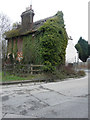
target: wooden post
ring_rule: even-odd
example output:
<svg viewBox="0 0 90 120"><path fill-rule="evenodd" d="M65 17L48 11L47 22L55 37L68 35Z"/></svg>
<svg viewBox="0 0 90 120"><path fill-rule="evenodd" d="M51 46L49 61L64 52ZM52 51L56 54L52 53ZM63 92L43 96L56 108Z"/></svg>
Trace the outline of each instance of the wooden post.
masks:
<svg viewBox="0 0 90 120"><path fill-rule="evenodd" d="M6 76L6 65L4 65L4 76Z"/></svg>
<svg viewBox="0 0 90 120"><path fill-rule="evenodd" d="M33 67L31 63L31 76L33 73Z"/></svg>

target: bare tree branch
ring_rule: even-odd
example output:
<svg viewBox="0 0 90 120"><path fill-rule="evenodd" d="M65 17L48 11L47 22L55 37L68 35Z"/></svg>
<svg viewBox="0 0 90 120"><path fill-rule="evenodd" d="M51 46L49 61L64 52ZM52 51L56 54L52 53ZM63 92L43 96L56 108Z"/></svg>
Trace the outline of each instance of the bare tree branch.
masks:
<svg viewBox="0 0 90 120"><path fill-rule="evenodd" d="M7 17L8 16L2 13L0 13L0 57L3 56L1 57L5 56L6 50L7 44L6 46L6 41L3 35L5 32L11 29L10 21L11 20Z"/></svg>

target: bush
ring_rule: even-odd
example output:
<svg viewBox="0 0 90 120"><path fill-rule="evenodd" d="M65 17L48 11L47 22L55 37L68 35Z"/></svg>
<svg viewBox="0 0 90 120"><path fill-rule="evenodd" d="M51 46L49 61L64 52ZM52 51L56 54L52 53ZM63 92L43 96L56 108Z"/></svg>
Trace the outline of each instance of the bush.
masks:
<svg viewBox="0 0 90 120"><path fill-rule="evenodd" d="M86 75L84 71L79 71L77 72L78 76L85 76Z"/></svg>
<svg viewBox="0 0 90 120"><path fill-rule="evenodd" d="M57 70L55 70L55 71L51 73L49 73L45 74L49 77L48 78L53 80L54 81L58 79L62 80L68 78L77 78L85 76L85 72L83 71L77 71L79 72L75 71L75 69L68 66L62 66Z"/></svg>

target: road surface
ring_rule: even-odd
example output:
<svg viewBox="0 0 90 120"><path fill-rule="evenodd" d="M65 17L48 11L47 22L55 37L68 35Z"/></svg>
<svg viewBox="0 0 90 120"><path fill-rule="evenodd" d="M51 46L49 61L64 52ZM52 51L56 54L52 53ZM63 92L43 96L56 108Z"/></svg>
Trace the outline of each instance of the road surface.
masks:
<svg viewBox="0 0 90 120"><path fill-rule="evenodd" d="M0 92L0 96L2 97L2 118L88 118L88 76L87 74L84 78L74 79L73 78L62 82L43 83L39 83L35 84L33 83L29 83L21 85L20 84L16 85L12 85L2 86L2 92Z"/></svg>

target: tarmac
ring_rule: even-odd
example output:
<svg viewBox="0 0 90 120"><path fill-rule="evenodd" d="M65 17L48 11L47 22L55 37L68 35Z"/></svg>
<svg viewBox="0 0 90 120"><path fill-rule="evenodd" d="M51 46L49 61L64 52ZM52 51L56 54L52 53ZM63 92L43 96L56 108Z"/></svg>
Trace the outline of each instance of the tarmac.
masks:
<svg viewBox="0 0 90 120"><path fill-rule="evenodd" d="M39 83L22 83L24 84L18 83L20 84L6 85L2 86L2 92L1 90L0 95L2 98L2 118L88 118L88 95L89 97L88 88L88 73L85 77L77 79L69 79L65 81L59 82L43 83L45 82Z"/></svg>

